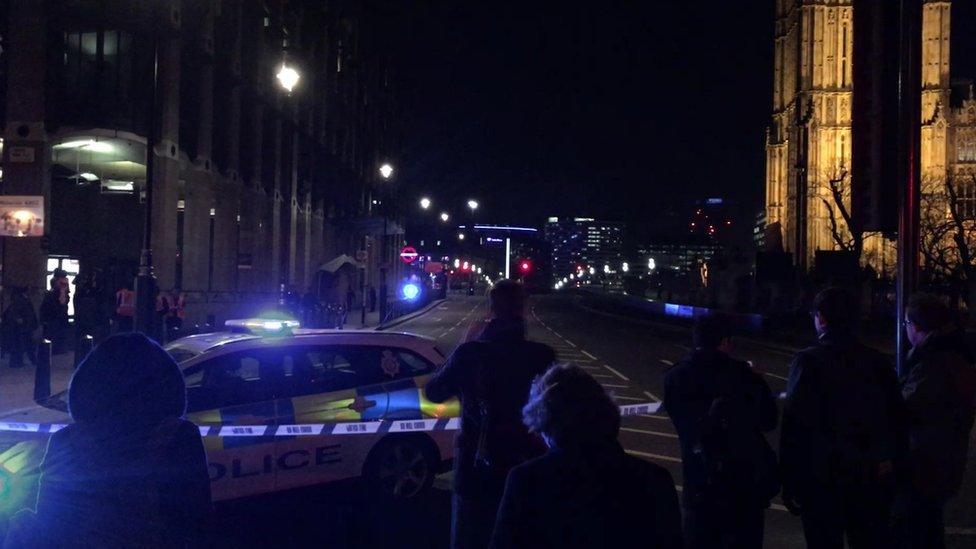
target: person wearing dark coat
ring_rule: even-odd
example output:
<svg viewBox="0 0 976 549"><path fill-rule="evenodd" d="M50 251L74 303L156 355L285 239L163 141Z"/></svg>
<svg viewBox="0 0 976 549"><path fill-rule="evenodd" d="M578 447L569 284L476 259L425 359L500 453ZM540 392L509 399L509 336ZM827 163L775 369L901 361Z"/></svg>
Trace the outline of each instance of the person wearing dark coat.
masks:
<svg viewBox="0 0 976 549"><path fill-rule="evenodd" d="M26 292L26 288L20 287L12 287L11 295L11 302L3 314L2 320L5 339L9 356L9 367L18 368L24 366L25 353L32 364L35 360L33 334L39 324L32 304Z"/></svg>
<svg viewBox="0 0 976 549"><path fill-rule="evenodd" d="M909 302L904 323L908 338L913 346L902 369L900 380L902 395L905 400L909 446L906 472L895 508L897 538L904 548L937 549L945 547L943 514L947 500L957 495L964 476L976 401L976 373L973 356L961 331L953 329L949 310L936 296L917 293Z"/></svg>
<svg viewBox="0 0 976 549"><path fill-rule="evenodd" d="M6 547L183 547L199 541L203 520L210 508L210 486L205 452L197 426L185 420L186 392L183 377L176 363L163 349L140 333L112 335L94 349L79 366L71 380L68 392L69 410L74 423L52 434L41 465L36 510L14 516Z"/></svg>
<svg viewBox="0 0 976 549"><path fill-rule="evenodd" d="M904 431L901 398L893 365L883 354L860 343L853 332L857 319L856 301L840 288L828 288L814 298L811 312L818 337L817 344L799 352L790 367L780 440L784 503L791 512L801 516L808 548L843 548L845 537L851 549L885 547L890 545L890 507L895 485L894 467L904 448Z"/></svg>
<svg viewBox="0 0 976 549"><path fill-rule="evenodd" d="M61 279L54 277L50 282L50 288L44 295L39 310L40 322L43 328L42 337L52 342L52 352L57 353L63 351L63 338L68 325L68 312L67 303L63 301L64 295Z"/></svg>
<svg viewBox="0 0 976 549"><path fill-rule="evenodd" d="M456 440L454 492L452 519L452 548L486 547L488 543L507 474L512 467L544 452L544 444L536 437L531 435L521 421L521 410L527 400L532 380L543 373L555 360L555 353L549 346L525 340L524 296L520 283L504 279L493 286L488 297L492 318L478 340L466 342L459 346L441 369L430 379L425 388L427 398L435 403L459 396L461 403L461 431Z"/></svg>
<svg viewBox="0 0 976 549"><path fill-rule="evenodd" d="M549 446L548 453L514 468L508 476L491 541L491 548L615 549L631 547L673 549L682 548L680 509L673 479L666 469L626 454L617 440L620 423L619 409L593 377L577 366L555 366L533 384L528 404L523 409L524 422L532 431L541 435Z"/></svg>
<svg viewBox="0 0 976 549"><path fill-rule="evenodd" d="M707 317L698 321L693 329L694 351L665 375L664 406L678 433L682 452L684 533L689 548L762 548L765 510L779 490L779 480L775 454L763 435L777 427L778 408L766 381L745 362L733 359L728 353L732 350L731 326L724 317Z"/></svg>

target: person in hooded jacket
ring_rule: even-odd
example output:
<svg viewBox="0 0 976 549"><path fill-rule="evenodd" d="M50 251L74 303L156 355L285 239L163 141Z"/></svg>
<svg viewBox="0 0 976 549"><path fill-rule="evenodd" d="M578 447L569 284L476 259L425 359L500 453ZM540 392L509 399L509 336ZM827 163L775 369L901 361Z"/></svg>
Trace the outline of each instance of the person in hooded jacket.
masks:
<svg viewBox="0 0 976 549"><path fill-rule="evenodd" d="M908 457L905 475L895 508L897 538L903 547L937 549L945 546L943 514L947 500L957 495L963 480L976 401L976 373L973 354L964 340L964 333L953 327L948 307L934 295L918 294L911 297L903 324L912 347L902 368L899 382L906 409L908 436Z"/></svg>
<svg viewBox="0 0 976 549"><path fill-rule="evenodd" d="M525 299L521 284L510 280L503 280L494 284L489 294L489 307L492 317L477 340L466 342L459 346L445 364L425 386L426 397L433 402L442 402L457 396L461 402L461 431L456 440L455 479L452 519L452 548L487 547L507 475L511 468L546 451L540 438L530 434L522 422L520 413L527 400L532 379L543 373L555 360L555 352L546 345L526 340L524 317Z"/></svg>
<svg viewBox="0 0 976 549"><path fill-rule="evenodd" d="M660 466L626 454L617 439L620 425L619 409L596 380L580 367L560 365L551 368L533 384L528 403L523 409L523 421L531 431L541 434L549 448L547 453L514 468L508 476L491 543L491 548L587 549L641 547L676 549L682 548L681 519L676 488L669 472Z"/></svg>
<svg viewBox="0 0 976 549"><path fill-rule="evenodd" d="M15 516L5 547L184 547L200 542L204 519L212 506L206 456L198 428L185 419L186 393L183 377L175 361L158 345L139 333L112 335L90 352L71 378L67 402L74 423L52 434L41 465L35 512Z"/></svg>

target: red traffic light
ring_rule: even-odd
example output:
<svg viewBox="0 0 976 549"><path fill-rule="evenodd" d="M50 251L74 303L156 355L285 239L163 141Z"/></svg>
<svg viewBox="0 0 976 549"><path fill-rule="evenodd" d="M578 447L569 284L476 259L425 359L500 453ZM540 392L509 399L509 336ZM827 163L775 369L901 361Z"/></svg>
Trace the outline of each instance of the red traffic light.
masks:
<svg viewBox="0 0 976 549"><path fill-rule="evenodd" d="M531 262L527 261L522 261L520 264L520 268L521 272L526 273L530 271L532 266L531 267Z"/></svg>

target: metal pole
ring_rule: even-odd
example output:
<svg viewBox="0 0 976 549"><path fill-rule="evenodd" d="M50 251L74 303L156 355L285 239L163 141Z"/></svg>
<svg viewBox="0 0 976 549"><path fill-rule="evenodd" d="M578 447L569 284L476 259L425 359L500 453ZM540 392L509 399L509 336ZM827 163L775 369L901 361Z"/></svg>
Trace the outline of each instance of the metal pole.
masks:
<svg viewBox="0 0 976 549"><path fill-rule="evenodd" d="M145 194L146 198L143 240L143 248L141 253L139 271L135 281L136 306L134 323L136 330L152 338L157 338L155 308L156 278L153 271L152 246L152 219L155 155L157 112L158 62L158 35L154 32L152 38L152 48L153 64L151 85L149 119L147 133Z"/></svg>
<svg viewBox="0 0 976 549"><path fill-rule="evenodd" d="M386 320L387 310L388 291L387 282L387 267L386 263L387 257L387 239L388 221L385 201L384 203L383 218L383 231L381 243L380 270L380 288L379 297L380 301L379 308L379 322L381 323Z"/></svg>
<svg viewBox="0 0 976 549"><path fill-rule="evenodd" d="M902 373L908 347L907 337L902 327L907 301L917 285L919 260L920 168L919 151L920 147L921 91L921 0L900 0L900 36L898 94L899 130L898 170L899 214L897 278L896 283L897 315L896 330L896 346L898 373Z"/></svg>
<svg viewBox="0 0 976 549"><path fill-rule="evenodd" d="M506 236L505 243L505 278L510 280L510 270L511 248L511 238Z"/></svg>

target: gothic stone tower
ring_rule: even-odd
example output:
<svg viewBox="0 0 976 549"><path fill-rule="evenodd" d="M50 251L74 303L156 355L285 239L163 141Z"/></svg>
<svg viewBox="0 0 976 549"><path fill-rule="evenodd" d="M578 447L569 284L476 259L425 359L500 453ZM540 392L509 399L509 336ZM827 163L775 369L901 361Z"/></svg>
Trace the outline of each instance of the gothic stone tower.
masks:
<svg viewBox="0 0 976 549"><path fill-rule="evenodd" d="M831 181L841 189L845 201L849 205L850 184L852 80L853 0L775 0L776 6L772 124L767 131L766 215L770 231L777 231L784 250L792 254L798 266L810 269L816 251L839 249L833 237L832 226L836 222L841 233L847 233L846 223L831 205ZM944 175L950 164L949 57L950 1L924 1L923 22L922 177ZM880 237L865 239L865 257L877 261L890 250Z"/></svg>

